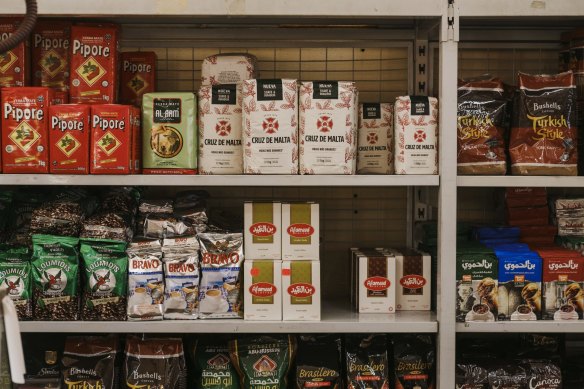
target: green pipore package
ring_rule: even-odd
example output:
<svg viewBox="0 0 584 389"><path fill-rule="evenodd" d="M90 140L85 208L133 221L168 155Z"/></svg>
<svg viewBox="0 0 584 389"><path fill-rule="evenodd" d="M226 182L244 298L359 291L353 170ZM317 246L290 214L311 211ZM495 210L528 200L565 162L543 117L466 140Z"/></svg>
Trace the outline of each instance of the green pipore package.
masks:
<svg viewBox="0 0 584 389"><path fill-rule="evenodd" d="M108 320L121 321L126 320L126 300L128 273L128 258L126 252L126 242L110 240L90 239L81 240L80 250L83 264L84 284L82 302L82 320Z"/></svg>
<svg viewBox="0 0 584 389"><path fill-rule="evenodd" d="M197 159L198 141L196 100L194 93L177 92L146 93L143 98L142 108L143 174L197 174Z"/></svg>
<svg viewBox="0 0 584 389"><path fill-rule="evenodd" d="M241 387L248 389L287 389L287 382L288 374L294 358L296 350L296 342L293 335L261 335L257 336L243 336L238 339L233 340L229 343L230 355L232 362L235 366L240 377Z"/></svg>
<svg viewBox="0 0 584 389"><path fill-rule="evenodd" d="M33 244L32 267L33 280L32 284L33 292L33 315L36 320L77 320L79 316L78 285L79 270L78 251L79 238L45 235L32 235Z"/></svg>
<svg viewBox="0 0 584 389"><path fill-rule="evenodd" d="M192 384L192 388L213 389L240 389L239 376L230 359L229 354L228 341L215 336L211 339L202 338L192 344L192 353L195 366Z"/></svg>

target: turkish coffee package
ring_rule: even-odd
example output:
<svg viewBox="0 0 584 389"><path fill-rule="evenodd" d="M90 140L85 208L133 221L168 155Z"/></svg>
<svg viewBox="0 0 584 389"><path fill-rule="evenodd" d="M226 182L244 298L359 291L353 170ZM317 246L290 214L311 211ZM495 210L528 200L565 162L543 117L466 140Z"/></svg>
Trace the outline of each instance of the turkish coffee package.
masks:
<svg viewBox="0 0 584 389"><path fill-rule="evenodd" d="M491 369L488 376L490 388L529 388L529 377L525 367L512 362L509 362Z"/></svg>
<svg viewBox="0 0 584 389"><path fill-rule="evenodd" d="M245 257L251 259L259 259L282 260L282 233L281 229L282 221L282 206L280 202L244 202L244 231L245 243L244 247L245 253Z"/></svg>
<svg viewBox="0 0 584 389"><path fill-rule="evenodd" d="M247 336L242 336L229 342L229 347L231 360L238 372L240 379L241 388L260 389L268 387L275 389L288 389L288 374L293 363L296 352L296 338L292 335L249 335Z"/></svg>
<svg viewBox="0 0 584 389"><path fill-rule="evenodd" d="M84 274L83 280L82 315L82 320L115 321L126 321L126 311L128 272L128 257L126 251L126 242L97 239L82 239L80 246L80 252L82 257Z"/></svg>
<svg viewBox="0 0 584 389"><path fill-rule="evenodd" d="M345 359L346 363L345 370L347 376L346 379L348 389L388 389L390 384L389 369L389 361L387 349L387 340L385 335L370 334L372 335L354 334L345 336Z"/></svg>
<svg viewBox="0 0 584 389"><path fill-rule="evenodd" d="M7 256L0 248L0 286L6 288L8 295L14 304L20 321L29 320L33 318L33 314L32 281L32 267L29 258L24 259L12 260L6 259L15 256L8 254ZM24 248L26 254L22 256L29 257L28 250Z"/></svg>
<svg viewBox="0 0 584 389"><path fill-rule="evenodd" d="M243 109L242 118L243 124L244 170L245 174L298 174L298 123L297 114L298 108L297 81L292 79L251 79L243 81Z"/></svg>
<svg viewBox="0 0 584 389"><path fill-rule="evenodd" d="M199 240L201 255L201 275L199 291L199 317L203 319L210 318L243 318L243 297L241 292L242 284L244 255L243 250L243 233L201 233L196 236Z"/></svg>
<svg viewBox="0 0 584 389"><path fill-rule="evenodd" d="M199 139L198 162L199 174L243 174L242 118L242 87L235 84L226 85L201 86L198 93L199 103L198 117Z"/></svg>
<svg viewBox="0 0 584 389"><path fill-rule="evenodd" d="M145 240L130 243L127 250L128 260L128 295L127 316L129 321L152 320L163 320L163 305L165 289L163 274L162 255L162 248L159 240Z"/></svg>
<svg viewBox="0 0 584 389"><path fill-rule="evenodd" d="M79 319L79 263L78 238L41 235L32 236L33 246L32 264L33 290L33 301L34 319L39 320L47 320L51 321L60 320L73 321Z"/></svg>
<svg viewBox="0 0 584 389"><path fill-rule="evenodd" d="M321 320L321 296L320 261L316 260L284 260L282 263L282 272L281 276L282 282L283 320L316 321Z"/></svg>
<svg viewBox="0 0 584 389"><path fill-rule="evenodd" d="M197 174L197 128L196 117L197 107L195 94L185 92L159 92L157 93L148 93L143 96L142 107L142 150L143 170L144 174Z"/></svg>
<svg viewBox="0 0 584 389"><path fill-rule="evenodd" d="M342 340L340 335L308 335L304 334L298 336L298 350L296 361L294 389L302 389L314 387L324 387L332 389L343 389L341 347Z"/></svg>
<svg viewBox="0 0 584 389"><path fill-rule="evenodd" d="M264 260L246 259L244 262L244 320L260 320L260 321L273 320L278 321L282 320L282 261L278 260Z"/></svg>
<svg viewBox="0 0 584 389"><path fill-rule="evenodd" d="M395 174L438 174L438 101L435 97L415 96L403 96L396 99L395 110L395 124L394 128L395 134Z"/></svg>
<svg viewBox="0 0 584 389"><path fill-rule="evenodd" d="M528 384L530 389L562 389L563 383L562 371L559 366L553 363L549 360L526 360L521 361L527 372L528 376Z"/></svg>
<svg viewBox="0 0 584 389"><path fill-rule="evenodd" d="M468 252L461 252L460 247L456 258L457 301L456 317L459 322L482 321L495 321L497 317L498 299L497 287L498 283L498 262L496 256L491 252L482 253Z"/></svg>
<svg viewBox="0 0 584 389"><path fill-rule="evenodd" d="M187 372L182 340L179 338L149 338L141 339L135 336L129 335L126 340L125 353L122 378L123 382L121 386L125 388L149 388L172 389L187 389Z"/></svg>
<svg viewBox="0 0 584 389"><path fill-rule="evenodd" d="M396 267L396 298L397 310L430 310L431 306L431 293L432 283L431 274L432 270L431 263L431 258L429 254L419 251L407 249L400 249L395 253Z"/></svg>
<svg viewBox="0 0 584 389"><path fill-rule="evenodd" d="M164 319L185 319L189 320L198 318L199 272L199 243L196 237L186 237L184 238L170 238L164 239L162 248L163 254L165 282L164 307Z"/></svg>
<svg viewBox="0 0 584 389"><path fill-rule="evenodd" d="M542 306L542 260L537 254L530 252L525 253L498 254L499 266L498 305L498 320L541 320Z"/></svg>
<svg viewBox="0 0 584 389"><path fill-rule="evenodd" d="M504 123L506 112L507 101L504 97L503 84L501 80L492 77L492 79L468 81L460 81L458 89L458 104L457 123L458 155L457 170L459 175L478 175L482 174L489 175L502 175L506 174L505 132Z"/></svg>
<svg viewBox="0 0 584 389"><path fill-rule="evenodd" d="M554 75L532 75L519 73L519 95L515 103L512 128L509 147L513 175L577 175L577 163L578 157L577 146L576 109L576 89L572 72L567 72Z"/></svg>
<svg viewBox="0 0 584 389"><path fill-rule="evenodd" d="M396 302L397 274L395 253L391 252L381 252L377 250L367 249L361 249L353 253L352 264L354 276L355 300L357 311L360 313L394 313L396 310Z"/></svg>
<svg viewBox="0 0 584 389"><path fill-rule="evenodd" d="M357 174L392 174L394 170L394 151L393 147L394 119L394 109L393 104L387 103L365 103L359 105L359 122L358 133L357 166L356 170Z"/></svg>
<svg viewBox="0 0 584 389"><path fill-rule="evenodd" d="M130 104L141 108L143 95L147 93L155 92L156 88L156 63L157 57L155 52L147 51L140 51L136 52L122 52L120 56L121 64L120 91L120 103L125 104Z"/></svg>
<svg viewBox="0 0 584 389"><path fill-rule="evenodd" d="M555 320L577 320L583 318L584 310L584 258L578 253L573 251L578 257L560 252L556 254L547 254L539 252L543 259L543 299L544 307L542 315L542 319Z"/></svg>
<svg viewBox="0 0 584 389"><path fill-rule="evenodd" d="M36 334L28 334L22 338L23 348L26 352L25 367L26 367L25 382L35 388L37 384L43 384L50 388L60 388L61 364L66 338L65 334L53 333L49 336L45 333L38 333ZM42 389L46 386L40 386Z"/></svg>
<svg viewBox="0 0 584 389"><path fill-rule="evenodd" d="M257 58L251 54L243 53L222 53L206 57L203 61L201 68L201 85L235 84L239 84L246 80L253 79L257 77L256 69L257 65Z"/></svg>
<svg viewBox="0 0 584 389"><path fill-rule="evenodd" d="M407 335L401 336L395 336L393 339L393 355L394 359L395 389L433 389L435 386L435 347L431 337L428 335Z"/></svg>
<svg viewBox="0 0 584 389"><path fill-rule="evenodd" d="M66 339L62 360L61 359L63 382L66 388L92 388L117 389L116 364L116 357L119 345L117 337L113 336L102 337L94 336L74 336Z"/></svg>
<svg viewBox="0 0 584 389"><path fill-rule="evenodd" d="M320 219L319 204L311 202L295 202L293 203L282 203L281 229L282 241L282 259L287 260L320 260Z"/></svg>
<svg viewBox="0 0 584 389"><path fill-rule="evenodd" d="M228 342L216 337L209 339L209 337L201 337L193 342L191 349L191 358L194 365L194 371L190 383L193 388L218 389L240 389L239 376L234 366L230 360Z"/></svg>
<svg viewBox="0 0 584 389"><path fill-rule="evenodd" d="M299 103L300 174L355 174L357 150L357 92L353 82L331 81L309 81L301 83Z"/></svg>

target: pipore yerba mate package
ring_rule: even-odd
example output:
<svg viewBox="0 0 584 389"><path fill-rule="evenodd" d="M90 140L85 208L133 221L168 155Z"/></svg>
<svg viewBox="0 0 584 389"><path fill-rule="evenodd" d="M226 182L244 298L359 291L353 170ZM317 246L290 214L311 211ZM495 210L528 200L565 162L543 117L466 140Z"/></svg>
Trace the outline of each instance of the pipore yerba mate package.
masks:
<svg viewBox="0 0 584 389"><path fill-rule="evenodd" d="M71 26L70 63L69 91L71 103L116 103L118 74L117 62L118 56L118 38L119 30L118 26L111 24L84 24Z"/></svg>
<svg viewBox="0 0 584 389"><path fill-rule="evenodd" d="M456 317L458 322L483 321L495 321L497 316L498 297L497 293L498 275L498 262L494 253L461 253L457 255L457 262L456 266L457 272L457 308Z"/></svg>
<svg viewBox="0 0 584 389"><path fill-rule="evenodd" d="M394 169L393 132L394 120L393 116L394 110L393 104L387 103L365 103L359 105L358 149L357 150L357 174L392 174Z"/></svg>
<svg viewBox="0 0 584 389"><path fill-rule="evenodd" d="M319 241L320 237L319 218L319 204L313 203L282 203L282 219L281 223L282 245L282 259L289 260L319 260Z"/></svg>
<svg viewBox="0 0 584 389"><path fill-rule="evenodd" d="M197 174L197 150L196 101L194 93L180 92L160 92L144 94L142 105L142 128L143 170L144 174Z"/></svg>
<svg viewBox="0 0 584 389"><path fill-rule="evenodd" d="M282 320L282 289L281 278L282 262L278 260L254 260L246 259L244 263L244 320Z"/></svg>
<svg viewBox="0 0 584 389"><path fill-rule="evenodd" d="M198 114L199 138L198 165L200 174L243 174L242 121L242 96L241 87L234 84L222 85L202 86L199 91L199 109Z"/></svg>
<svg viewBox="0 0 584 389"><path fill-rule="evenodd" d="M0 54L0 87L21 87L27 85L28 75L27 60L28 52L27 47L29 43L25 40L17 45L9 51ZM5 40L17 31L22 20L21 18L0 18L0 40Z"/></svg>
<svg viewBox="0 0 584 389"><path fill-rule="evenodd" d="M253 79L243 81L243 121L244 173L249 174L298 174L298 114L297 81L290 79Z"/></svg>
<svg viewBox="0 0 584 389"><path fill-rule="evenodd" d="M544 308L542 314L542 319L555 320L575 320L582 319L584 311L584 293L583 289L584 281L584 258L580 256L568 255L564 253L550 254L544 254L542 251L541 255L543 259L543 288ZM578 255L580 253L572 252Z"/></svg>
<svg viewBox="0 0 584 389"><path fill-rule="evenodd" d="M120 103L129 104L136 106L141 107L142 103L143 94L154 92L156 89L156 52L141 51L139 52L123 52L120 56L121 65L120 90Z"/></svg>
<svg viewBox="0 0 584 389"><path fill-rule="evenodd" d="M54 88L56 91L68 93L69 85L69 55L71 23L63 21L52 21L38 21L31 35L32 57L32 82L34 86L42 86Z"/></svg>
<svg viewBox="0 0 584 389"><path fill-rule="evenodd" d="M542 307L542 267L541 258L534 253L526 253L518 254L517 253L508 256L497 254L499 261L498 309L498 320L511 320L515 321L524 320L537 320L541 319Z"/></svg>
<svg viewBox="0 0 584 389"><path fill-rule="evenodd" d="M90 170L91 174L130 174L131 172L133 129L132 122L133 111L131 106L127 105L109 104L91 105L91 127L92 129L90 139L91 144L90 149L91 156L90 165Z"/></svg>
<svg viewBox="0 0 584 389"><path fill-rule="evenodd" d="M281 228L281 203L277 202L246 202L244 205L244 215L245 257L251 259L268 259L277 260L282 259Z"/></svg>
<svg viewBox="0 0 584 389"><path fill-rule="evenodd" d="M50 161L49 172L57 174L89 174L89 148L91 128L91 106L82 104L65 104L61 105L54 105L49 108L49 139Z"/></svg>
<svg viewBox="0 0 584 389"><path fill-rule="evenodd" d="M429 254L414 250L404 249L400 249L395 253L396 263L396 272L397 276L396 295L397 310L430 310L431 306L431 257Z"/></svg>
<svg viewBox="0 0 584 389"><path fill-rule="evenodd" d="M48 132L49 108L53 93L51 89L44 87L14 87L1 89L2 117L2 160L4 173L48 173L49 150L48 145L49 139Z"/></svg>
<svg viewBox="0 0 584 389"><path fill-rule="evenodd" d="M282 263L282 269L281 276L282 280L283 320L313 321L317 321L321 319L321 294L320 271L320 262L316 260L291 261L285 260Z"/></svg>
<svg viewBox="0 0 584 389"><path fill-rule="evenodd" d="M299 104L300 174L355 174L357 149L357 91L353 82L329 81L310 81L301 83Z"/></svg>

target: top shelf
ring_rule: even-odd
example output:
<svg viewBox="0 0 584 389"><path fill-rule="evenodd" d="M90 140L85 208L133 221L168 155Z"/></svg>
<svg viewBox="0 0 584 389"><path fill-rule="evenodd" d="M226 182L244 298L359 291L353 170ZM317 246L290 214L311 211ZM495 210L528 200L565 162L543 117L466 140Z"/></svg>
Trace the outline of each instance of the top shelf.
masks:
<svg viewBox="0 0 584 389"><path fill-rule="evenodd" d="M569 17L579 17L584 16L584 1L578 0L479 0L457 0L460 17L496 17L500 18L519 17L556 17L560 16Z"/></svg>
<svg viewBox="0 0 584 389"><path fill-rule="evenodd" d="M107 0L85 1L55 0L38 0L39 16L113 17L161 17L214 16L245 17L296 17L354 18L359 17L381 18L412 17L434 17L442 15L446 1L422 0L396 1L362 0L357 2L352 0L323 0L319 1L305 0L282 0L278 1L268 0L142 0L138 2L131 0ZM2 1L0 5L0 14L23 14L25 9L23 1Z"/></svg>
<svg viewBox="0 0 584 389"><path fill-rule="evenodd" d="M584 187L584 176L457 176L457 186L460 187L568 187L579 188Z"/></svg>

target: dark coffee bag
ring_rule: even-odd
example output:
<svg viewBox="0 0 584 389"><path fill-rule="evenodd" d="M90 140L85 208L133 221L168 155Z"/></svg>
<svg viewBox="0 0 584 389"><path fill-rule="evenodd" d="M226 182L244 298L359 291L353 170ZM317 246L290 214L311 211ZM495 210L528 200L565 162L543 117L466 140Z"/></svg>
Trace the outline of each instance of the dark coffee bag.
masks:
<svg viewBox="0 0 584 389"><path fill-rule="evenodd" d="M395 376L395 389L434 389L434 375L435 353L434 345L429 335L405 335L403 336L396 336L393 341L394 362Z"/></svg>
<svg viewBox="0 0 584 389"><path fill-rule="evenodd" d="M94 337L82 336L67 338L62 360L62 374L65 387L95 388L112 389L116 389L115 360L118 349L118 341L117 337L110 336L106 337Z"/></svg>
<svg viewBox="0 0 584 389"><path fill-rule="evenodd" d="M346 343L345 355L346 359L347 389L389 389L389 362L387 348L387 340L385 335L347 335L345 339Z"/></svg>
<svg viewBox="0 0 584 389"><path fill-rule="evenodd" d="M318 387L324 387L332 389L342 389L341 336L331 335L300 335L298 341L298 352L296 360L295 388L298 389Z"/></svg>
<svg viewBox="0 0 584 389"><path fill-rule="evenodd" d="M218 339L214 336L213 339L204 338L194 341L191 347L191 358L194 365L194 372L191 383L193 388L217 389L239 389L240 387L238 374L230 359L229 353L228 340Z"/></svg>

